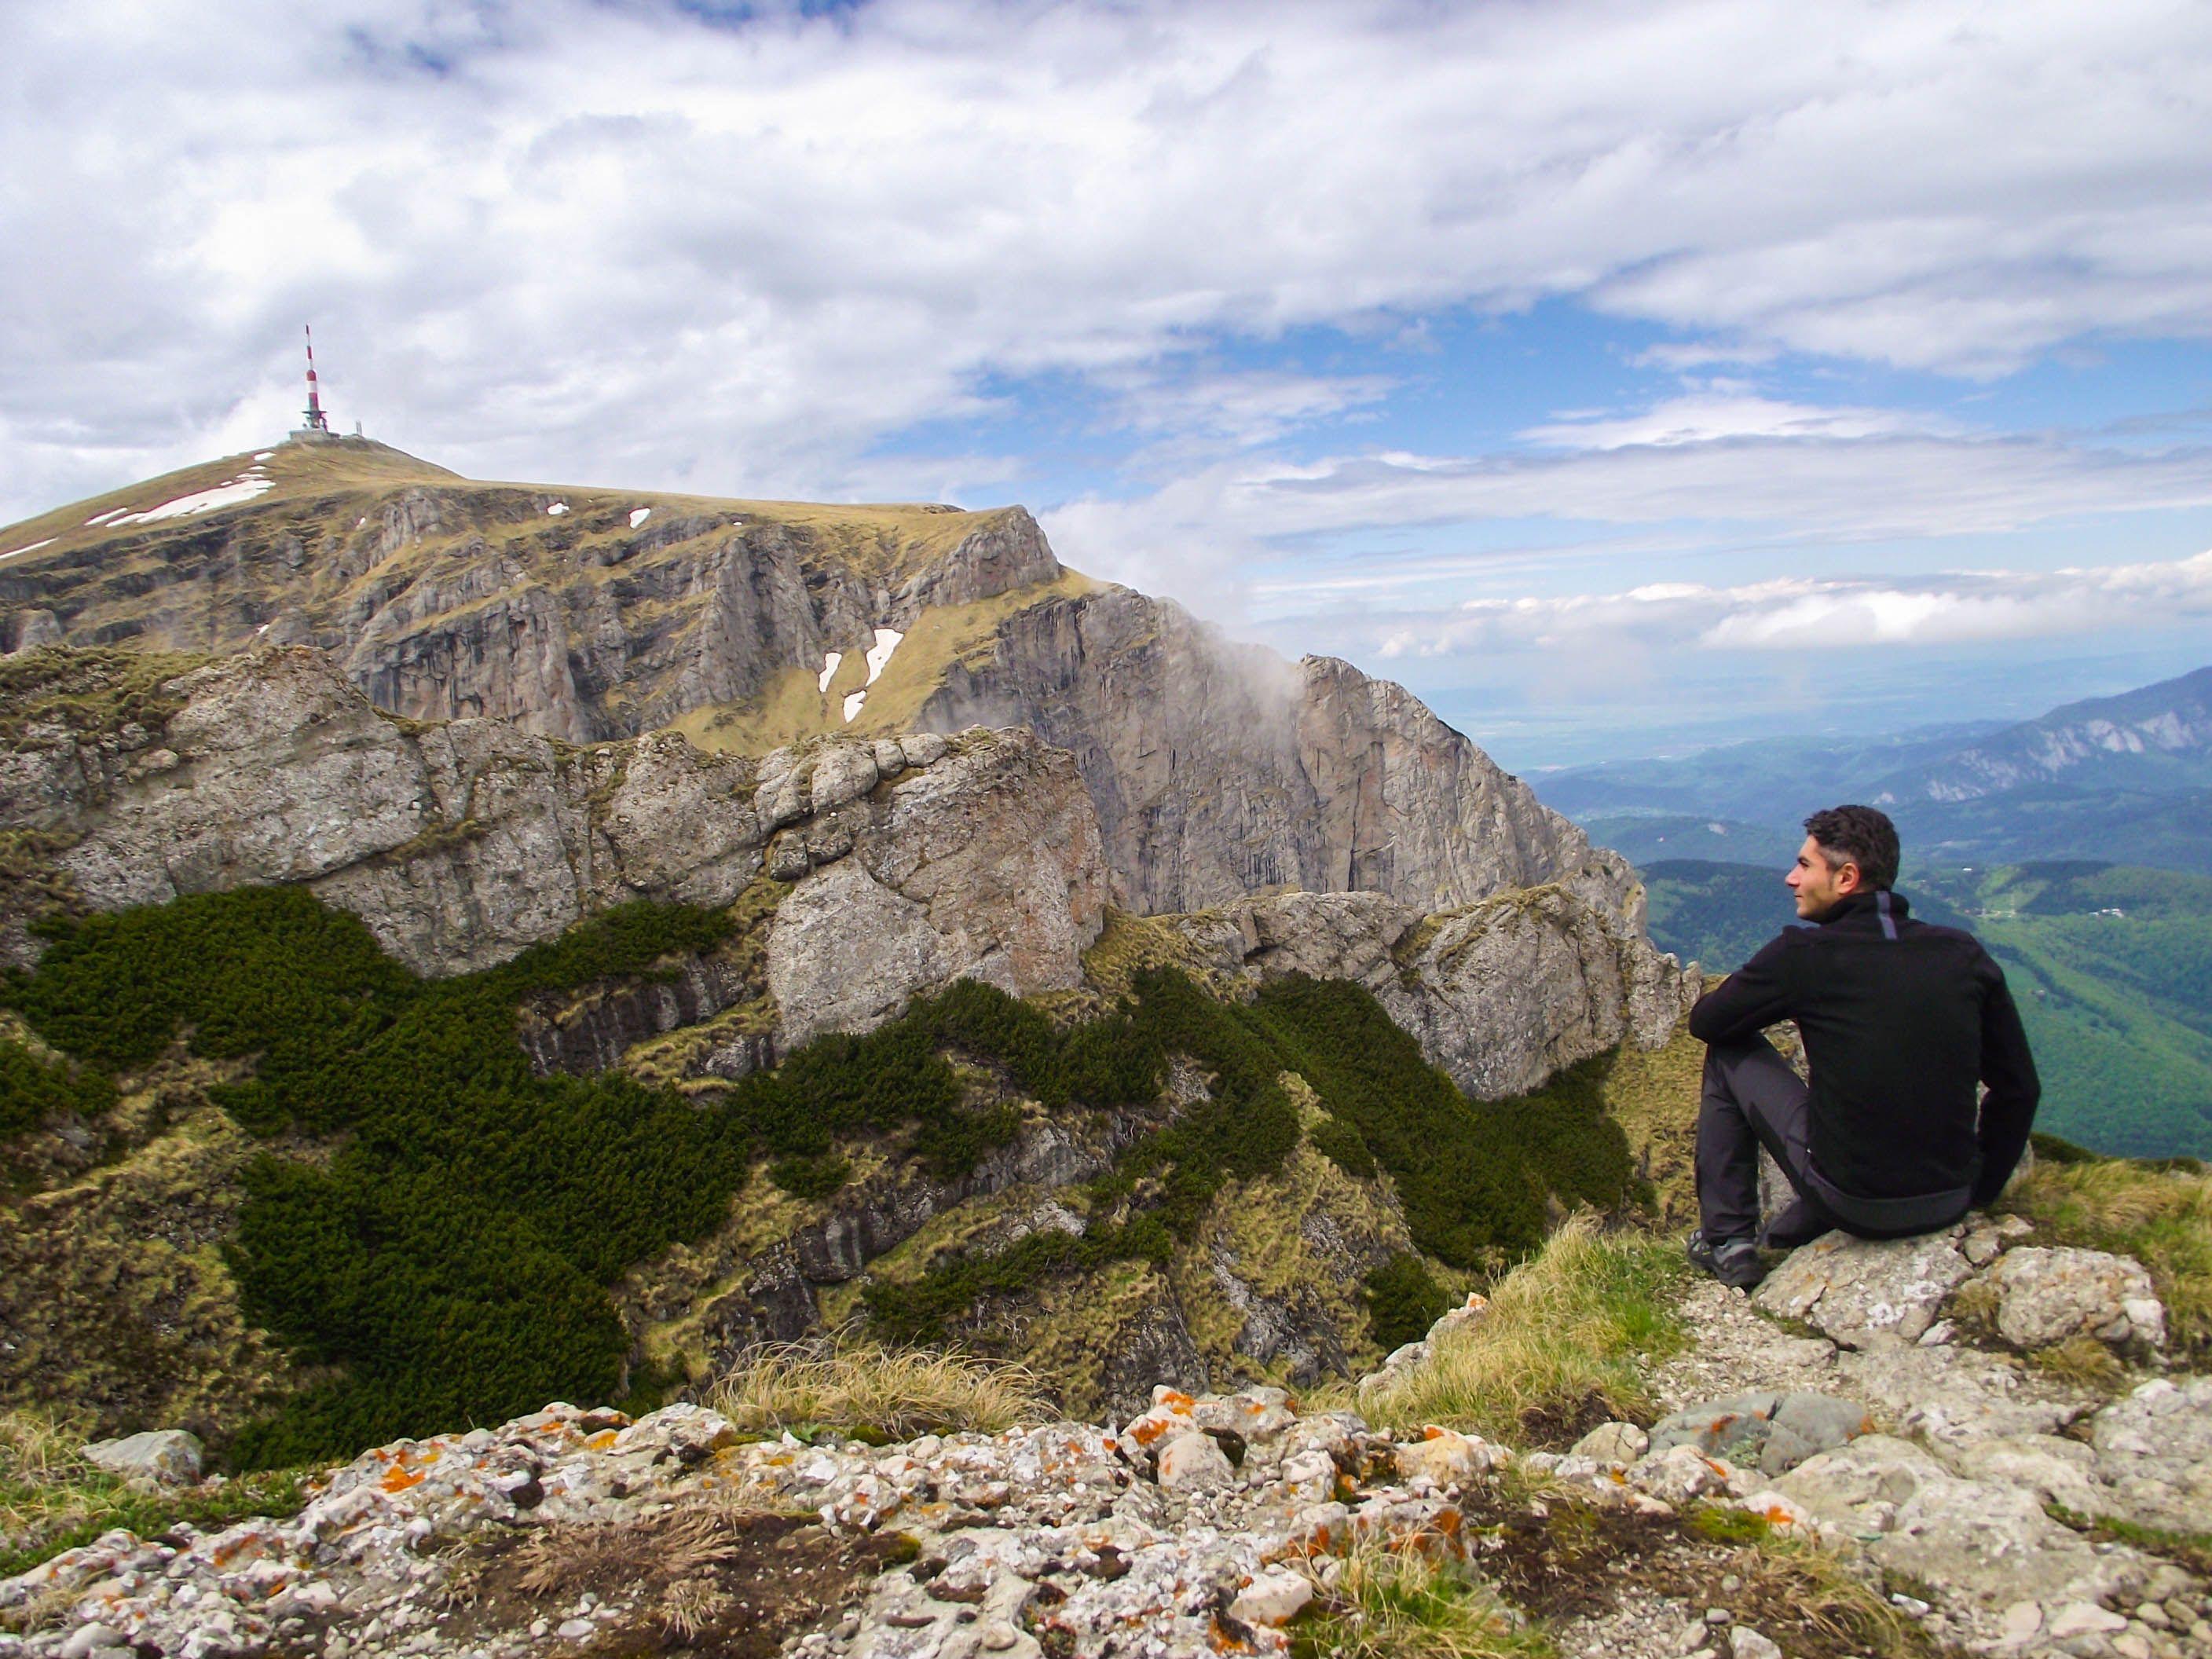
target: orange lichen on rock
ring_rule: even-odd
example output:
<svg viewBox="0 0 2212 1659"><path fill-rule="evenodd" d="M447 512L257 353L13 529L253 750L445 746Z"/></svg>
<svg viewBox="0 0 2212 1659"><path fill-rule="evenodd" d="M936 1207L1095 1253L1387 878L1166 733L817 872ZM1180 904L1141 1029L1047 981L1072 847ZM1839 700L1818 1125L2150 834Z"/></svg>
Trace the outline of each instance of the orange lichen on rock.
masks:
<svg viewBox="0 0 2212 1659"><path fill-rule="evenodd" d="M393 1467L384 1476L380 1483L382 1490L388 1493L396 1493L405 1491L421 1483L426 1477L422 1470L410 1470L403 1464Z"/></svg>

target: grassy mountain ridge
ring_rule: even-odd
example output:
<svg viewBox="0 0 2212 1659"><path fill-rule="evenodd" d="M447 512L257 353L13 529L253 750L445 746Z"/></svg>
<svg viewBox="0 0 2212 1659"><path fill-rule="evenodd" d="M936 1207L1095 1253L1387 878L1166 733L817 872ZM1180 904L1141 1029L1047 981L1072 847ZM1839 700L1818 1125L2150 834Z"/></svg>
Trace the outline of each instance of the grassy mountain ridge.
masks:
<svg viewBox="0 0 2212 1659"><path fill-rule="evenodd" d="M2094 1150L2124 1157L2212 1156L2212 878L2085 860L1972 869L1929 866L1909 870L1899 884L1920 918L1974 931L2004 966L2045 1084L2040 1126ZM1654 941L1717 972L1732 968L1795 918L1776 868L1684 860L1644 866Z"/></svg>
<svg viewBox="0 0 2212 1659"><path fill-rule="evenodd" d="M974 512L933 503L823 504L469 479L380 444L351 439L300 443L221 459L78 502L0 531L0 648L56 641L222 654L266 640L331 650L381 704L416 719L492 714L574 741L631 734L681 720L696 744L757 752L817 732L895 730L1016 611L1100 586L1057 565L1018 507ZM825 589L841 593L819 645L769 637L760 624ZM894 614L907 634L886 655L873 629Z"/></svg>

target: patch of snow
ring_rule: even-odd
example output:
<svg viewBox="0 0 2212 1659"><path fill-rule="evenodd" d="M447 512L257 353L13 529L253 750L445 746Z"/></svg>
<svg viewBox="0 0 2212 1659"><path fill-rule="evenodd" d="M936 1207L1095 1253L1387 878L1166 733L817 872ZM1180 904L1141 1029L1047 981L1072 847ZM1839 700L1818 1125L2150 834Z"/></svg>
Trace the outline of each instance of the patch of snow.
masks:
<svg viewBox="0 0 2212 1659"><path fill-rule="evenodd" d="M835 651L825 653L823 667L818 678L817 684L819 692L825 695L828 686L843 659L843 653Z"/></svg>
<svg viewBox="0 0 2212 1659"><path fill-rule="evenodd" d="M548 516L557 516L567 514L569 509L566 501L554 501L545 510Z"/></svg>
<svg viewBox="0 0 2212 1659"><path fill-rule="evenodd" d="M258 637L267 632L272 624L264 623L258 626L255 631L255 636Z"/></svg>
<svg viewBox="0 0 2212 1659"><path fill-rule="evenodd" d="M118 507L94 516L84 521L87 527L105 526L129 515L129 507Z"/></svg>
<svg viewBox="0 0 2212 1659"><path fill-rule="evenodd" d="M357 519L356 523L356 529L364 527L367 522L365 515Z"/></svg>
<svg viewBox="0 0 2212 1659"><path fill-rule="evenodd" d="M872 685L879 676L904 637L902 632L878 627L874 631L874 644L866 654L868 671L866 684Z"/></svg>
<svg viewBox="0 0 2212 1659"><path fill-rule="evenodd" d="M629 516L630 528L636 529L649 517L653 509L648 507L633 510Z"/></svg>
<svg viewBox="0 0 2212 1659"><path fill-rule="evenodd" d="M272 458L275 451L257 453L252 458L255 462L263 462Z"/></svg>
<svg viewBox="0 0 2212 1659"><path fill-rule="evenodd" d="M845 697L843 704L843 716L845 723L850 723L864 704L867 692L862 690L849 694Z"/></svg>
<svg viewBox="0 0 2212 1659"><path fill-rule="evenodd" d="M150 522L209 512L248 501L276 486L274 479L249 471L228 483L158 505L145 511L128 514L114 521L118 525Z"/></svg>
<svg viewBox="0 0 2212 1659"><path fill-rule="evenodd" d="M3 553L0 553L0 559L9 559L33 551L51 544L55 538L48 538Z"/></svg>

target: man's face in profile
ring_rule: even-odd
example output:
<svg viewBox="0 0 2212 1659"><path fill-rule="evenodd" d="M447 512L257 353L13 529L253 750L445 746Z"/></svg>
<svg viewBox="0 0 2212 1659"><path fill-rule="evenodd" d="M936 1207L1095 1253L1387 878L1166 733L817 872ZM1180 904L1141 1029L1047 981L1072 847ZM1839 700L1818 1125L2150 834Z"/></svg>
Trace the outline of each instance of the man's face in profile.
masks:
<svg viewBox="0 0 2212 1659"><path fill-rule="evenodd" d="M1817 842L1808 835L1800 848L1794 866L1784 879L1794 895L1796 914L1802 920L1816 920L1860 887L1860 870L1854 862L1832 866Z"/></svg>

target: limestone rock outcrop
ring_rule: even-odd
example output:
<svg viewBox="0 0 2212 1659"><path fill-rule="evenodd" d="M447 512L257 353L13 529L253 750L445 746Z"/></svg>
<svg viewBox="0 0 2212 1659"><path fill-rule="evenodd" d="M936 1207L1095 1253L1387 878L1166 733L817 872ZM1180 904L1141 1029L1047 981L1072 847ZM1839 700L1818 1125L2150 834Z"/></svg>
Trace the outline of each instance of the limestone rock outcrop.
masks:
<svg viewBox="0 0 2212 1659"><path fill-rule="evenodd" d="M1023 732L824 744L753 760L702 752L672 732L579 751L491 720L422 726L378 710L319 651L266 647L194 669L162 689L175 705L156 730L136 721L114 732L34 725L0 753L0 828L37 835L74 903L106 910L256 884L298 883L363 919L381 945L419 973L441 975L491 965L598 911L636 896L725 906L763 874L793 885L769 944L769 975L800 1030L863 1028L929 987L972 975L1023 995L1075 985L1108 896L1091 805L1067 758ZM15 915L5 947L20 962L36 948ZM670 1024L714 1010L694 1005L671 1009Z"/></svg>
<svg viewBox="0 0 2212 1659"><path fill-rule="evenodd" d="M1377 893L1281 892L1233 902L1212 911L1170 919L1202 964L1221 975L1261 981L1292 974L1355 981L1373 994L1396 1024L1419 1040L1425 1055L1474 1097L1497 1099L1530 1091L1562 1067L1628 1041L1650 1048L1664 1043L1697 994L1698 983L1644 936L1639 902L1620 902L1601 864L1559 880L1426 917Z"/></svg>

